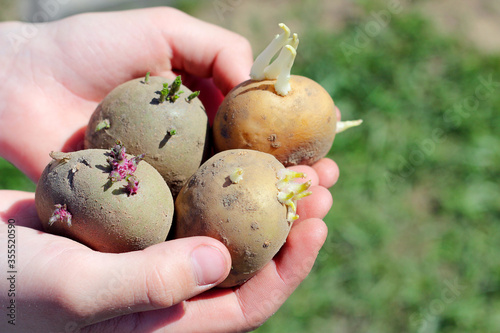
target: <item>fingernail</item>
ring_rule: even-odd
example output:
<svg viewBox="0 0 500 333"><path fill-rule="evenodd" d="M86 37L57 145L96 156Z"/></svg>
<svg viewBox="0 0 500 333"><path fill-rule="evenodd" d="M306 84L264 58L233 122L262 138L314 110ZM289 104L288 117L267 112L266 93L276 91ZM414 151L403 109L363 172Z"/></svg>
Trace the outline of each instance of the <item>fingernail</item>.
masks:
<svg viewBox="0 0 500 333"><path fill-rule="evenodd" d="M207 285L215 283L222 279L224 274L226 273L226 267L227 265L225 257L217 248L210 246L203 245L194 249L191 256L193 267L198 286Z"/></svg>

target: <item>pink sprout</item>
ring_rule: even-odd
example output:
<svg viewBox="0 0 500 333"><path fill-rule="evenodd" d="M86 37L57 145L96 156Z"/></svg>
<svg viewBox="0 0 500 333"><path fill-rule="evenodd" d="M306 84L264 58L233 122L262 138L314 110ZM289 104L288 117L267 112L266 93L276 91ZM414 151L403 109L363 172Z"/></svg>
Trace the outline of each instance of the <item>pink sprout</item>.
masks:
<svg viewBox="0 0 500 333"><path fill-rule="evenodd" d="M116 142L118 143L112 149L108 158L108 161L112 168L110 172L109 177L113 183L123 180L125 180L129 183L124 187L129 195L133 195L137 193L139 186L139 182L135 176L133 175L136 170L139 163L143 159L145 155L143 154L133 157L129 159L125 154L126 150L124 146L120 142Z"/></svg>
<svg viewBox="0 0 500 333"><path fill-rule="evenodd" d="M55 208L55 209L50 219L49 220L49 226L58 221L65 223L70 227L71 227L72 218L72 214L67 210L67 208L66 204L62 205L56 203Z"/></svg>
<svg viewBox="0 0 500 333"><path fill-rule="evenodd" d="M129 196L137 194L137 193L139 186L139 182L135 176L131 176L127 178L128 183L126 187L125 187L127 192Z"/></svg>
<svg viewBox="0 0 500 333"><path fill-rule="evenodd" d="M139 162L144 158L144 154L139 155L128 159L125 154L126 150L124 146L119 142L115 146L111 151L110 156L108 160L112 168L109 177L113 183L124 179L127 180L136 170Z"/></svg>

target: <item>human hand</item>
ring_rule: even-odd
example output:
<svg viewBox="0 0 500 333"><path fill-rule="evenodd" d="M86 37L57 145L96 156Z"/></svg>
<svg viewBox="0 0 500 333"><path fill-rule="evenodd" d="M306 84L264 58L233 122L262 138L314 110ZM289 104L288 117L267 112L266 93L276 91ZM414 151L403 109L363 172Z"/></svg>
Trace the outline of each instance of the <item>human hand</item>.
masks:
<svg viewBox="0 0 500 333"><path fill-rule="evenodd" d="M92 113L100 101L114 88L125 81L143 76L149 71L153 74L173 79L178 73L182 75L184 84L193 90L201 90L200 97L212 119L223 97L235 85L248 78L252 61L252 52L248 41L239 35L214 25L196 19L172 8L151 8L124 12L83 14L39 26L37 36L19 45L10 44L9 36L22 35L24 23L12 22L0 24L0 78L4 83L0 92L0 155L10 161L36 182L50 158L48 154L51 150L72 151L82 148L84 130Z"/></svg>
<svg viewBox="0 0 500 333"><path fill-rule="evenodd" d="M222 243L207 237L192 237L164 242L140 251L118 254L100 253L72 240L42 232L36 212L33 193L0 190L0 234L6 239L8 220L15 221L16 247L16 271L15 282L16 326L9 325L6 319L0 322L0 331L7 332L157 332L229 332L248 331L259 326L276 311L309 273L318 253L326 238L327 230L322 218L326 215L332 204L330 192L320 185L334 185L339 172L333 161L324 159L312 167L303 166L293 168L307 173L312 182L312 195L298 202L299 219L295 221L286 243L275 258L255 276L239 287L224 289L209 289L226 278L231 266L229 253ZM9 290L9 280L1 279L1 290ZM7 293L0 296L3 309L8 305ZM0 260L7 263L6 252L1 251ZM197 264L192 261L193 253L199 256Z"/></svg>
<svg viewBox="0 0 500 333"><path fill-rule="evenodd" d="M306 173L311 178L313 195L299 201L299 219L295 222L286 244L277 257L252 279L238 288L207 290L225 278L230 266L227 251L223 245L213 239L201 237L166 242L141 251L117 255L98 253L68 239L43 233L34 209L33 194L7 191L0 191L0 218L4 223L0 230L6 234L8 219L15 219L20 252L17 285L24 291L16 296L19 330L54 331L72 331L75 327L87 331L144 331L167 328L173 331L246 331L259 325L272 315L307 275L326 236L326 227L321 220L331 207L331 195L326 189L334 184L338 176L338 169L333 161L324 158L312 167L300 166L294 168ZM9 78L0 95L0 154L9 159L36 181L49 160L48 152L52 150L76 150L81 142L88 118L102 98L117 85L147 72L172 78L180 71L186 84L194 90L202 90L203 102L212 116L224 93L247 78L252 59L248 42L235 34L199 21L173 9L158 8L119 13L87 14L48 24L40 28L39 36L20 49L15 59L0 53L8 69L0 74ZM208 284L199 286L188 255L204 244L221 253L219 276L212 271ZM3 30L16 31L21 23L10 23L0 26ZM204 258L218 261L213 253Z"/></svg>

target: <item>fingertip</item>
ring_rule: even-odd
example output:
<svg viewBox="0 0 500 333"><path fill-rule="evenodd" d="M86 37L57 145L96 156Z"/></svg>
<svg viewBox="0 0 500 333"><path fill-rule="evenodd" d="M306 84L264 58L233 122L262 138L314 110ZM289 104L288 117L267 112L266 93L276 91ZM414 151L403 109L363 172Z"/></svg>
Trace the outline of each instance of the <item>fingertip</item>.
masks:
<svg viewBox="0 0 500 333"><path fill-rule="evenodd" d="M318 184L326 188L330 188L337 183L339 176L339 168L336 162L328 158L324 158L316 162L312 167L316 172L318 176L319 180Z"/></svg>
<svg viewBox="0 0 500 333"><path fill-rule="evenodd" d="M223 48L218 55L214 63L213 72L214 81L217 86L222 92L225 95L232 89L239 84L249 79L250 79L249 73L253 63L253 56L250 42L244 37L235 33L231 33L231 38L227 42L227 47Z"/></svg>
<svg viewBox="0 0 500 333"><path fill-rule="evenodd" d="M299 221L306 219L313 218L318 218L322 219L326 216L331 208L333 201L330 191L322 186L311 186L310 189L312 194L298 201L298 213L300 218Z"/></svg>
<svg viewBox="0 0 500 333"><path fill-rule="evenodd" d="M291 229L286 242L277 257L275 258L277 269L284 280L288 280L292 277L299 278L294 283L293 288L295 288L309 273L313 266L319 252L326 240L328 232L327 226L322 219L316 218L309 218L302 221Z"/></svg>
<svg viewBox="0 0 500 333"><path fill-rule="evenodd" d="M336 106L335 105L335 110L337 117L337 121L340 121L341 119L341 113L338 107Z"/></svg>
<svg viewBox="0 0 500 333"><path fill-rule="evenodd" d="M310 180L311 182L311 186L315 186L319 184L319 180L318 175L315 169L310 166L304 165L295 165L297 166L292 166L288 168L291 170L304 174L304 178L297 178L295 181L302 183Z"/></svg>
<svg viewBox="0 0 500 333"><path fill-rule="evenodd" d="M196 281L198 286L214 285L223 281L229 273L231 260L227 258L226 254L220 248L209 245L201 245L192 250L190 257Z"/></svg>
<svg viewBox="0 0 500 333"><path fill-rule="evenodd" d="M163 262L170 260L180 265L186 263L191 263L190 267L185 267L192 272L197 285L203 287L215 285L223 281L229 273L231 266L231 256L226 246L215 238L202 236L195 236L176 239L154 245L145 249L148 257L156 257L156 259L163 258ZM167 272L171 272L171 268L167 268Z"/></svg>

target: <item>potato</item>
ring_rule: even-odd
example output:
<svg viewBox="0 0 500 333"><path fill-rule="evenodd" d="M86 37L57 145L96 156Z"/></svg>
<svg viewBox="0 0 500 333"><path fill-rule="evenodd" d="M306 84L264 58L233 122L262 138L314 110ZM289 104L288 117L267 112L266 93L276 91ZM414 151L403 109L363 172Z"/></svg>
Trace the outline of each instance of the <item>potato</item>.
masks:
<svg viewBox="0 0 500 333"><path fill-rule="evenodd" d="M213 126L213 132L215 151L218 152L229 149L252 149L272 154L286 166L301 164L311 165L327 155L332 146L336 133L360 124L361 120L343 122L339 121L334 103L328 92L319 84L309 78L290 74L299 42L297 34L290 37L290 29L281 23L282 34L276 36L261 54L256 58L251 70L251 79L240 84L227 94L216 115ZM270 64L271 59L280 51L276 59Z"/></svg>
<svg viewBox="0 0 500 333"><path fill-rule="evenodd" d="M208 156L210 149L209 141L208 120L204 107L198 98L187 100L192 93L188 88L180 84L180 77L174 81L158 76L146 77L126 82L112 90L97 107L90 119L85 135L84 148L91 148L110 149L118 139L127 147L129 153L136 154L146 153L145 161L155 167L163 177L169 186L174 197L186 181L198 168ZM179 90L171 98L160 92L167 90L167 85L172 86L176 80L179 84Z"/></svg>
<svg viewBox="0 0 500 333"><path fill-rule="evenodd" d="M298 217L296 213L296 201L309 194L307 190L310 183L297 184L293 179L304 175L288 170L270 154L257 151L236 149L221 152L205 162L183 187L175 201L175 234L176 238L194 236L208 236L217 239L225 244L229 250L232 260L232 268L227 279L220 284L221 288L239 285L253 276L273 258L285 242L293 221Z"/></svg>
<svg viewBox="0 0 500 333"><path fill-rule="evenodd" d="M38 215L46 232L71 238L100 252L124 252L143 249L151 245L165 241L172 224L174 204L169 188L159 173L150 164L125 153L121 149L124 159L120 162L127 170L111 167L114 159L111 151L99 149L90 149L69 153L52 153L53 160L47 166L43 172L36 187L35 200ZM114 151L119 153L119 148L115 147Z"/></svg>
<svg viewBox="0 0 500 333"><path fill-rule="evenodd" d="M216 151L240 148L257 150L274 155L280 162L286 166L305 164L311 165L327 154L332 146L336 131L337 119L334 102L326 90L320 85L307 77L291 75L290 84L293 88L286 96L282 96L277 93L274 86L276 80L264 80L260 81L248 80L234 88L225 98L216 115L213 127L214 144Z"/></svg>

